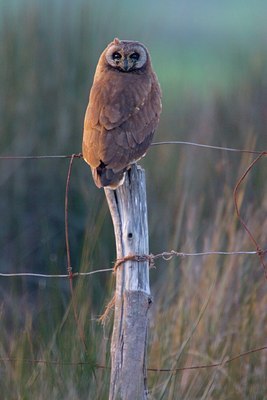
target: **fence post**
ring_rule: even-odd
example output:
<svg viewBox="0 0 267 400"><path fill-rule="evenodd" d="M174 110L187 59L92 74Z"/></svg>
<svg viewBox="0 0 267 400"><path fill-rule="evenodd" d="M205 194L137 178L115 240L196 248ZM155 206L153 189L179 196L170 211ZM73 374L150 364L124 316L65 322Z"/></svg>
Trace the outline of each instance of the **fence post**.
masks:
<svg viewBox="0 0 267 400"><path fill-rule="evenodd" d="M147 342L148 312L151 301L149 282L149 265L148 260L140 262L130 260L120 265L116 272L115 310L111 349L111 372L109 400L119 399L124 400L147 400L146 350ZM132 255L140 255L149 254L145 171L134 164L126 174L124 183L115 190L104 189L113 221L116 243L117 259Z"/></svg>

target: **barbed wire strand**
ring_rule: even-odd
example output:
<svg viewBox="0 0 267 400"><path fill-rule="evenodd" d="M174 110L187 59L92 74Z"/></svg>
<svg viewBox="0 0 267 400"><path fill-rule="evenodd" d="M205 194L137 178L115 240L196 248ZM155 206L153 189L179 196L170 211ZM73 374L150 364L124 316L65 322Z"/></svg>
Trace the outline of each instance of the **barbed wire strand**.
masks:
<svg viewBox="0 0 267 400"><path fill-rule="evenodd" d="M87 351L86 340L85 336L84 331L79 321L78 308L74 291L73 286L73 275L71 262L70 247L69 241L68 218L68 196L69 192L70 180L74 157L75 159L75 154L73 154L70 159L68 171L67 176L65 192L65 239L66 245L67 267L67 271L69 278L70 291L71 295L71 300L73 308L74 317L79 335L85 351Z"/></svg>
<svg viewBox="0 0 267 400"><path fill-rule="evenodd" d="M207 149L221 150L231 152L236 152L254 154L260 154L263 152L261 151L253 150L241 149L225 147L202 144L193 142L181 141L161 141L159 142L154 142L150 145L152 146L169 145L171 145L176 144L194 146L194 147L209 148Z"/></svg>
<svg viewBox="0 0 267 400"><path fill-rule="evenodd" d="M261 150L242 149L210 145L193 142L181 141L161 141L159 142L155 142L151 143L151 146L170 145L187 145L195 147L204 148L223 151L234 152L254 154L261 154L265 151ZM61 158L66 159L74 157L75 158L83 158L82 153L78 153L73 155L68 154L66 155L43 155L21 156L0 156L0 159L5 160L10 160L23 159L27 160L32 159L52 159Z"/></svg>
<svg viewBox="0 0 267 400"><path fill-rule="evenodd" d="M210 364L196 365L172 369L164 368L156 369L158 368L151 368L147 369L150 371L157 372L173 372L173 373L185 370L194 370L199 369L214 368L224 366L236 360L252 354L255 353L260 352L264 350L267 350L267 346L263 346L261 347L252 349L242 353L240 353L232 357L227 359L223 359L222 361L215 363Z"/></svg>
<svg viewBox="0 0 267 400"><path fill-rule="evenodd" d="M115 272L119 266L128 261L135 261L140 262L149 261L150 267L154 267L154 261L161 258L166 261L171 260L174 256L184 258L188 256L199 256L222 255L258 255L258 251L232 251L228 252L224 251L209 251L197 253L192 253L178 252L172 249L169 253L165 251L161 253L157 254L143 255L129 255L122 258L116 260L114 267ZM259 250L264 254L267 252L267 249L263 250Z"/></svg>
<svg viewBox="0 0 267 400"><path fill-rule="evenodd" d="M217 255L233 256L248 255L258 255L258 251L210 251L190 253L182 252L172 250L169 252L164 252L156 254L144 255L138 255L128 256L122 259L117 259L114 263L114 268L105 268L91 271L87 272L72 272L72 279L77 277L84 277L96 274L110 272L114 271L121 264L127 261L135 261L139 262L148 261L153 265L153 260L160 259L160 258L165 261L169 261L174 257L179 257L183 258L188 257L208 256ZM8 273L0 272L0 277L27 277L50 278L60 278L65 279L71 276L68 274L47 274L26 272L14 273ZM263 254L267 254L267 249L262 250Z"/></svg>
<svg viewBox="0 0 267 400"><path fill-rule="evenodd" d="M237 360L255 353L261 352L267 349L267 345L260 347L251 349L247 351L243 352L231 357L215 363L209 364L193 365L171 369L172 368L155 368L151 367L147 368L148 371L153 372L170 372L174 373L188 370L192 370L207 369L212 368L223 367ZM0 362L18 362L30 364L42 364L46 365L69 366L75 366L92 365L92 362L80 361L65 361L53 360L35 359L31 359L11 357L1 357ZM110 369L110 367L105 365L95 364L92 368L99 369Z"/></svg>
<svg viewBox="0 0 267 400"><path fill-rule="evenodd" d="M264 151L259 154L250 164L238 180L234 189L233 196L234 194L234 203L237 216L241 224L247 233L250 239L254 245L256 249L260 262L263 267L264 272L266 280L267 280L267 267L264 260L264 255L267 253L260 246L251 231L248 227L244 220L241 216L240 211L238 204L238 194L240 186L244 180L251 171L256 164L262 157L267 155L267 151Z"/></svg>
<svg viewBox="0 0 267 400"><path fill-rule="evenodd" d="M63 279L69 278L69 274L48 274L36 273L26 272L22 272L20 273L0 273L0 277L24 277L24 276L44 278L65 278ZM83 276L88 276L100 273L109 272L113 271L115 269L111 268L107 268L103 269L100 269L88 272L72 272L72 278Z"/></svg>
<svg viewBox="0 0 267 400"><path fill-rule="evenodd" d="M71 159L72 157L75 158L83 158L82 153L76 153L78 154L64 155L41 155L23 156L0 156L0 159L5 160L11 160L22 159L28 160L51 159Z"/></svg>

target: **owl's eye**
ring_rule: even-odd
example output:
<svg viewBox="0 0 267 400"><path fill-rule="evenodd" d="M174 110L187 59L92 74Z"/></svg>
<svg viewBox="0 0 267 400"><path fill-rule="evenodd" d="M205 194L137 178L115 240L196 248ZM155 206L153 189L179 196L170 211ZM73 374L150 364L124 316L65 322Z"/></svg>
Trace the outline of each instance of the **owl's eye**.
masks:
<svg viewBox="0 0 267 400"><path fill-rule="evenodd" d="M131 54L130 57L132 60L137 61L139 60L140 56L137 52L135 52Z"/></svg>
<svg viewBox="0 0 267 400"><path fill-rule="evenodd" d="M120 60L122 57L120 53L118 52L114 52L112 55L112 59L116 61Z"/></svg>

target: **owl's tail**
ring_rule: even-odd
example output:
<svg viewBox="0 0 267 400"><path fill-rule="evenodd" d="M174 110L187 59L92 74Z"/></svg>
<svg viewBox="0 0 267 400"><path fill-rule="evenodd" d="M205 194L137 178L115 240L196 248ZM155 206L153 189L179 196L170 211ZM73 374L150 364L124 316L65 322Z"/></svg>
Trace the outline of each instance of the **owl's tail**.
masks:
<svg viewBox="0 0 267 400"><path fill-rule="evenodd" d="M98 188L105 187L106 187L110 188L114 190L115 189L119 186L123 184L124 180L125 170L126 172L127 168L125 168L122 170L114 172L115 171L109 168L102 162L101 163L97 168L92 168L92 172L93 178L95 183Z"/></svg>

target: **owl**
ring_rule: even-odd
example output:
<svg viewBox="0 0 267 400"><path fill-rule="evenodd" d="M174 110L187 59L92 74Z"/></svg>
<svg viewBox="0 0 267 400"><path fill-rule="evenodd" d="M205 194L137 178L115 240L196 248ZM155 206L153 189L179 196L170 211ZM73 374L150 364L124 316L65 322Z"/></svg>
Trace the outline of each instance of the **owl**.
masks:
<svg viewBox="0 0 267 400"><path fill-rule="evenodd" d="M91 167L94 181L97 187L107 187L115 189L123 183L125 173L130 166L144 156L151 142L158 123L162 107L161 100L161 91L156 74L153 70L149 53L144 45L136 41L120 40L115 38L101 54L96 70L89 98L89 103L85 115L82 150L84 159Z"/></svg>

